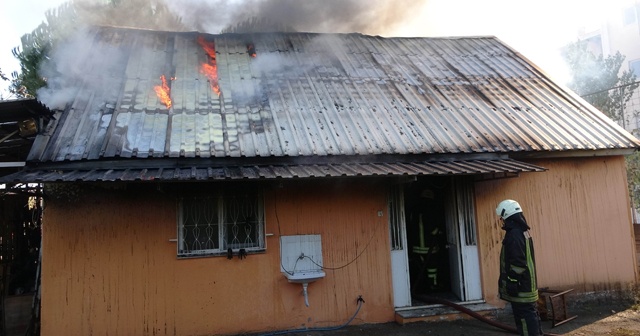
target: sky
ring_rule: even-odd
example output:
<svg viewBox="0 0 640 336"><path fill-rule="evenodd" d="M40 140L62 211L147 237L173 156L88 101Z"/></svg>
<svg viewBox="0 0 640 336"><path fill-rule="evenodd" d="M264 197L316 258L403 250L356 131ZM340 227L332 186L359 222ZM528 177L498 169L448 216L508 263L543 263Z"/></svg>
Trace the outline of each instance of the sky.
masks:
<svg viewBox="0 0 640 336"><path fill-rule="evenodd" d="M553 78L562 82L568 80L568 74L560 57L559 50L563 45L576 40L580 30L595 30L606 15L615 15L624 0L542 0L532 1L496 0L427 0L421 10L413 11L401 24L381 35L388 36L496 36L539 66ZM18 1L0 0L0 69L7 75L20 68L10 50L20 45L20 37L24 34L29 33L45 20L45 10L58 7L66 0L22 0ZM6 84L0 82L0 94L7 96ZM298 0L302 1L324 1L322 0ZM204 2L208 0L196 0Z"/></svg>
<svg viewBox="0 0 640 336"><path fill-rule="evenodd" d="M50 8L55 8L67 1L63 0L24 0L18 1L0 0L0 41L0 68L4 74L8 76L14 71L19 70L19 63L13 56L12 49L20 45L20 37L23 35L32 31L41 23L45 20L45 11ZM6 83L0 83L0 94L6 95Z"/></svg>

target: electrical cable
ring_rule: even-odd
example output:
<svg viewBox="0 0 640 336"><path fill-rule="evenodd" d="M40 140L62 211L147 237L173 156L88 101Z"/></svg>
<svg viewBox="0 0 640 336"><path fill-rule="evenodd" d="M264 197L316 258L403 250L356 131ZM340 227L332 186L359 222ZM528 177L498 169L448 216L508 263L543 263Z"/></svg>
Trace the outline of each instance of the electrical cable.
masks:
<svg viewBox="0 0 640 336"><path fill-rule="evenodd" d="M335 267L328 267L321 265L317 263L311 258L307 256L304 256L304 258L308 258L314 264L319 267L323 269L330 270L338 270L344 268L348 266L357 260L368 248L370 244L375 236L375 229L368 241L363 250L358 253L355 258L345 264L341 266Z"/></svg>
<svg viewBox="0 0 640 336"><path fill-rule="evenodd" d="M335 267L326 267L317 263L311 258L305 255L304 258L308 258L311 262L322 269L327 270L338 270L346 267L353 263L367 250L375 236L376 231L375 229L368 241L363 250L358 253L355 258L345 264L341 266ZM278 192L274 191L274 211L278 228L279 237L282 237L281 229L277 209L277 193ZM282 248L280 251L280 261L281 267L284 271L286 273L290 275L294 275L295 269L295 264L293 271L288 271L284 266L282 262ZM301 259L299 257L296 261L297 265L297 261Z"/></svg>
<svg viewBox="0 0 640 336"><path fill-rule="evenodd" d="M274 190L274 211L276 219L276 221L278 229L278 235L280 242L282 236L280 223L278 215L277 206L277 190ZM294 275L294 273L292 270L291 272L286 269L283 264L282 259L283 261L282 254L282 248L279 249L280 259L280 263L282 270L286 273L290 275ZM294 272L295 270L295 264L294 266ZM296 262L297 264L297 259Z"/></svg>
<svg viewBox="0 0 640 336"><path fill-rule="evenodd" d="M306 256L306 255L301 258L306 258L310 260L313 264L321 268L321 269L330 270L338 270L344 268L348 266L357 260L368 248L371 242L375 236L375 232L374 232L367 243L364 249L353 259L345 264L341 266L335 267L326 267L317 263L317 262L310 257ZM299 259L295 261L297 265L297 262L300 258L297 258ZM294 273L289 273L292 274Z"/></svg>
<svg viewBox="0 0 640 336"><path fill-rule="evenodd" d="M269 336L289 334L305 332L324 331L332 331L340 329L345 327L351 323L355 318L359 312L361 308L363 303L365 302L361 295L357 300L358 307L355 312L349 320L345 323L341 325L333 327L306 328L297 329L289 330L285 330L268 333L259 335L260 336Z"/></svg>

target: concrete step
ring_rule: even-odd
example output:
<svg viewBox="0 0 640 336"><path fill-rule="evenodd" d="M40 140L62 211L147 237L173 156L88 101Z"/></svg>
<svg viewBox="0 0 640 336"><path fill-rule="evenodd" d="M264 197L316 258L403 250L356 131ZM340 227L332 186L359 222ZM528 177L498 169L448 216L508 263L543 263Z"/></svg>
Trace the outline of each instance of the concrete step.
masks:
<svg viewBox="0 0 640 336"><path fill-rule="evenodd" d="M453 308L443 305L430 305L420 307L397 310L395 314L395 320L398 324L403 325L409 323L423 321L427 322L444 321L449 321L461 319L470 319L474 318ZM468 309L489 318L495 318L499 308L485 303L477 303L471 304L457 303Z"/></svg>

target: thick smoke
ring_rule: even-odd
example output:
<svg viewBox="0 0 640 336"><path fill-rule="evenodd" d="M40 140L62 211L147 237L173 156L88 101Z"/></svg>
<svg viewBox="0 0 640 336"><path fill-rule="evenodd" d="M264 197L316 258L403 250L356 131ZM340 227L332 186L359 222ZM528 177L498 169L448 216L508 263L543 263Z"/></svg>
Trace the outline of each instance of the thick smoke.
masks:
<svg viewBox="0 0 640 336"><path fill-rule="evenodd" d="M125 55L123 51L109 44L94 41L95 35L87 32L95 26L115 26L157 30L180 31L192 29L181 22L180 18L168 10L164 3L153 0L124 0L117 5L110 5L98 0L75 0L47 12L47 23L42 26L45 30L39 34L50 34L54 40L53 48L44 62L39 65L39 74L46 78L47 86L38 90L37 98L52 109L64 109L66 104L72 102L81 89L91 92L107 87L115 87L111 82L120 80ZM114 97L100 97L104 100L110 101Z"/></svg>
<svg viewBox="0 0 640 336"><path fill-rule="evenodd" d="M107 4L102 0L74 0L73 5L78 22L85 25L92 25L139 28L153 30L176 31L182 31L194 29L188 23L184 23L179 16L172 12L162 0L118 0L115 5Z"/></svg>
<svg viewBox="0 0 640 336"><path fill-rule="evenodd" d="M120 69L124 60L122 51L108 45L92 41L85 32L91 26L116 26L171 31L197 30L205 33L236 32L243 33L250 32L297 31L301 32L340 33L357 32L367 34L387 35L397 26L405 22L411 14L425 4L427 0L332 0L314 1L292 0L123 0L117 5L105 5L104 1L92 0L76 0L49 13L49 26L52 32L60 29L61 21L66 32L76 32L68 35L57 43L47 62L41 64L40 73L47 78L48 85L38 91L38 98L51 108L64 108L65 103L72 102L80 89L91 90L90 84L96 88L113 87L106 82L116 80L120 74L111 73L108 69ZM269 59L257 57L253 68L260 72L273 72L288 64L286 60L274 55ZM340 40L327 44L329 49L340 48ZM308 71L303 65L297 71Z"/></svg>
<svg viewBox="0 0 640 336"><path fill-rule="evenodd" d="M408 17L417 12L425 4L427 0L330 0L314 1L292 0L245 0L241 1L225 0L165 0L168 8L181 17L183 22L203 32L212 33L218 33L223 30L234 31L234 27L246 28L242 24L248 22L268 23L268 25L256 24L253 32L270 31L295 30L301 32L334 33L347 33L356 32L375 35L388 35L393 29L407 21ZM248 32L247 29L241 29L237 32Z"/></svg>
<svg viewBox="0 0 640 336"><path fill-rule="evenodd" d="M225 31L237 32L292 31L326 33L349 33L356 32L374 35L388 35L396 28L406 22L426 4L427 0L119 0L117 5L105 5L104 1L96 0L73 0L79 22L92 25L102 25L176 31L193 30L215 34Z"/></svg>
<svg viewBox="0 0 640 336"><path fill-rule="evenodd" d="M67 103L73 102L80 89L92 92L105 88L114 87L113 82L117 81L123 65L123 52L111 45L95 41L87 32L87 29L79 29L76 33L58 45L49 56L48 60L41 64L40 74L47 79L47 86L38 90L38 99L53 109L63 109Z"/></svg>

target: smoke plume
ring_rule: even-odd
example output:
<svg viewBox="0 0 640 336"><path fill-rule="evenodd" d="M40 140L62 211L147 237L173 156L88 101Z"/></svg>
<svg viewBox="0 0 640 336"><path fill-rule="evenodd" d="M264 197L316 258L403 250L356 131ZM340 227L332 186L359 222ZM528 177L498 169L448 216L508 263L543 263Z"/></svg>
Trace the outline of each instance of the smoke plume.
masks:
<svg viewBox="0 0 640 336"><path fill-rule="evenodd" d="M395 28L407 21L411 14L418 12L427 0L333 0L313 1L291 0L211 0L207 1L197 0L165 0L168 8L182 18L183 22L202 32L215 33L222 31L241 32L286 31L295 30L301 32L334 33L347 33L356 32L374 35L387 35ZM254 26L243 24L248 22L257 22ZM238 26L242 29L233 29Z"/></svg>
<svg viewBox="0 0 640 336"><path fill-rule="evenodd" d="M415 13L426 4L427 0L324 0L320 1L302 0L121 0L105 5L105 1L95 0L76 0L72 2L78 22L89 25L101 25L175 31L193 30L215 34L222 32L258 32L289 31L328 33L349 33L356 32L374 35L388 35L395 28L404 23Z"/></svg>
<svg viewBox="0 0 640 336"><path fill-rule="evenodd" d="M80 29L72 37L65 40L50 54L48 59L40 67L40 74L47 79L47 86L38 90L38 99L53 109L64 109L66 104L72 102L80 90L84 90L88 92L98 92L104 88L115 88L120 80L119 76L124 63L124 53L114 46L95 40L88 33L88 29ZM115 100L111 97L104 97L105 100Z"/></svg>
<svg viewBox="0 0 640 336"><path fill-rule="evenodd" d="M319 1L285 0L122 0L107 4L103 1L93 0L76 0L48 13L48 28L52 35L61 35L46 62L40 65L40 74L47 79L47 86L38 91L38 98L51 108L62 108L82 89L92 90L86 85L97 85L96 89L103 87L112 87L106 82L117 80L116 70L122 67L123 57L122 50L91 40L85 31L91 26L113 26L172 31L196 30L204 33L237 32L237 33L287 31L327 33L345 33L356 32L374 35L387 35L396 27L406 21L409 16L425 4L427 0L327 0ZM259 57L253 66L260 72L271 72L287 65L287 61L274 56L269 59ZM327 44L329 48L340 48L340 40ZM93 80L84 81L90 73ZM95 67L100 65L101 71L96 73ZM302 65L297 71L307 71ZM110 97L102 97L105 101L110 101Z"/></svg>

